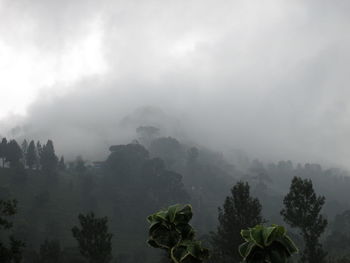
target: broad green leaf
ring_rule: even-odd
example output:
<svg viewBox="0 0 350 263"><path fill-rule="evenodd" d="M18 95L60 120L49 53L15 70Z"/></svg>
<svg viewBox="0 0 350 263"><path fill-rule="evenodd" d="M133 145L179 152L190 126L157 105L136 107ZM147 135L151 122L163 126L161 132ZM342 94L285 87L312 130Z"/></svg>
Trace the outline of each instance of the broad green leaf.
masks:
<svg viewBox="0 0 350 263"><path fill-rule="evenodd" d="M170 222L173 223L175 219L177 213L180 207L181 206L177 204L172 206L171 205L168 209L168 211L167 215L169 219Z"/></svg>
<svg viewBox="0 0 350 263"><path fill-rule="evenodd" d="M246 241L250 241L252 240L250 234L250 230L241 230L241 233L240 231L242 238Z"/></svg>
<svg viewBox="0 0 350 263"><path fill-rule="evenodd" d="M253 242L258 246L262 248L264 247L263 232L263 227L261 226L257 226L251 229L250 230L250 236Z"/></svg>
<svg viewBox="0 0 350 263"><path fill-rule="evenodd" d="M272 242L273 240L270 238L273 237L273 232L275 232L277 230L276 227L272 226L271 227L267 227L263 228L262 232L263 238L263 242L264 246L269 246Z"/></svg>
<svg viewBox="0 0 350 263"><path fill-rule="evenodd" d="M256 244L253 242L246 242L242 244L241 244L238 249L239 249L239 252L241 256L245 259L248 257L254 247L256 247Z"/></svg>

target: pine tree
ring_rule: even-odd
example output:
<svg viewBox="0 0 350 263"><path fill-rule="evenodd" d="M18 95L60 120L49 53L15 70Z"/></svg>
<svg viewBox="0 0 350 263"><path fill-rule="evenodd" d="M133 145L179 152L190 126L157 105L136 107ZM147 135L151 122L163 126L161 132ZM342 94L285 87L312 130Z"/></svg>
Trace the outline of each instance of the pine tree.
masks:
<svg viewBox="0 0 350 263"><path fill-rule="evenodd" d="M32 169L35 164L36 164L37 160L36 149L34 141L32 140L29 144L28 149L27 147L26 158L26 163L29 168Z"/></svg>
<svg viewBox="0 0 350 263"><path fill-rule="evenodd" d="M20 161L23 156L23 153L21 148L16 141L17 140L11 140L7 145L6 150L7 154L6 157L6 161L10 163L10 167L16 167L19 165Z"/></svg>
<svg viewBox="0 0 350 263"><path fill-rule="evenodd" d="M7 152L7 139L5 138L3 138L0 144L0 157L2 160L2 166L4 169L6 160Z"/></svg>
<svg viewBox="0 0 350 263"><path fill-rule="evenodd" d="M239 262L241 258L237 249L240 244L244 242L240 234L240 230L256 226L264 221L261 214L262 207L258 199L250 196L250 189L249 184L239 181L231 190L232 196L228 196L225 201L223 208L219 208L219 217L218 215L219 225L217 229L217 233L212 233L211 241L213 248L213 259L217 262L223 263L234 262Z"/></svg>
<svg viewBox="0 0 350 263"><path fill-rule="evenodd" d="M52 141L50 140L48 140L47 144L43 146L42 151L40 157L42 169L45 173L52 174L56 171L58 162L58 158L55 154L54 146Z"/></svg>
<svg viewBox="0 0 350 263"><path fill-rule="evenodd" d="M42 150L42 146L40 142L41 141L37 141L36 150L36 161L37 159L36 168L37 170L41 169L41 160Z"/></svg>
<svg viewBox="0 0 350 263"><path fill-rule="evenodd" d="M80 253L91 263L107 263L111 261L112 257L111 253L112 249L112 245L111 241L112 237L112 234L108 233L107 217L99 218L95 217L94 213L90 213L86 215L79 214L79 220L81 227L73 227L72 231L74 238L78 241Z"/></svg>
<svg viewBox="0 0 350 263"><path fill-rule="evenodd" d="M324 232L328 222L320 213L325 202L325 197L316 195L313 188L312 181L309 179L303 179L299 177L294 177L291 184L289 193L285 197L283 202L285 207L281 212L285 222L294 228L299 228L305 243L305 247L301 257L301 262L316 263L320 263L325 262L325 258L327 254L323 249L319 241L320 236Z"/></svg>
<svg viewBox="0 0 350 263"><path fill-rule="evenodd" d="M58 263L62 262L62 253L60 244L58 240L51 240L46 239L44 243L40 246L40 256L39 263Z"/></svg>
<svg viewBox="0 0 350 263"><path fill-rule="evenodd" d="M63 171L67 170L66 169L66 166L65 161L63 156L62 155L58 164L58 170Z"/></svg>
<svg viewBox="0 0 350 263"><path fill-rule="evenodd" d="M0 244L0 263L17 263L21 262L22 256L22 248L24 247L24 243L22 241L16 240L13 236L9 236L9 242L3 243L4 239L1 239ZM17 201L13 200L4 201L6 200L0 200L0 223L1 237L4 237L4 231L12 228L13 224L8 218L16 214Z"/></svg>
<svg viewBox="0 0 350 263"><path fill-rule="evenodd" d="M26 164L26 156L28 148L28 143L26 139L25 138L21 145L23 160L24 167Z"/></svg>

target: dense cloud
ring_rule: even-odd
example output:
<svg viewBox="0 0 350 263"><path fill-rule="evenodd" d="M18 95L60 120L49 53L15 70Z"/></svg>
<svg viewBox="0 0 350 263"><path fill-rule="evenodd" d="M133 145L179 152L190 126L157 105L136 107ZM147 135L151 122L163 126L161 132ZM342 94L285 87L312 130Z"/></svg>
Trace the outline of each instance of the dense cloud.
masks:
<svg viewBox="0 0 350 263"><path fill-rule="evenodd" d="M347 87L349 80L349 19L350 4L346 0L328 1L194 1L35 1L0 1L0 29L2 42L23 52L39 52L43 57L54 61L51 71L59 70L52 81L47 83L42 92L28 109L27 115L15 122L23 128L15 136L25 135L38 139L52 138L61 152L72 155L85 154L90 158L101 158L110 144L129 141L135 136L134 132L135 126L150 124L162 127L164 134L176 136L224 151L239 149L246 151L248 155L266 160L289 159L347 166L347 157L350 153L348 135L350 131L348 98L350 91ZM86 70L86 75L77 70L77 74L69 78L71 62L70 57L84 47L84 41L95 43L89 55L94 57L76 65ZM14 122L12 117L4 120L1 127L12 127ZM84 53L75 60L88 55ZM96 156L88 155L96 152Z"/></svg>

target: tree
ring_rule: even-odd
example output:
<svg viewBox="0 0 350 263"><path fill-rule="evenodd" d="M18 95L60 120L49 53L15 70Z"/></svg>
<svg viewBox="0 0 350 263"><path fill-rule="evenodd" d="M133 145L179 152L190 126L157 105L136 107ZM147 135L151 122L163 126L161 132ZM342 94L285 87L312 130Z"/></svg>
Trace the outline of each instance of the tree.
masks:
<svg viewBox="0 0 350 263"><path fill-rule="evenodd" d="M21 145L22 152L23 158L24 156L23 160L23 164L26 165L26 156L28 148L28 143L26 139L25 138Z"/></svg>
<svg viewBox="0 0 350 263"><path fill-rule="evenodd" d="M212 233L211 243L212 243L214 253L213 258L218 262L239 262L241 258L237 249L240 244L244 241L240 234L241 229L245 229L260 224L264 221L261 214L262 207L258 199L250 196L250 189L249 184L240 181L236 183L231 190L232 196L228 196L225 201L223 208L218 208L219 216L218 215L219 225L217 229L217 233Z"/></svg>
<svg viewBox="0 0 350 263"><path fill-rule="evenodd" d="M80 174L84 174L86 172L87 168L85 165L85 161L83 160L81 156L78 156L75 161L75 171Z"/></svg>
<svg viewBox="0 0 350 263"><path fill-rule="evenodd" d="M7 139L5 138L3 138L0 144L0 157L2 160L2 166L4 169L5 163L5 162L7 154Z"/></svg>
<svg viewBox="0 0 350 263"><path fill-rule="evenodd" d="M40 141L37 141L36 150L36 155L37 159L36 168L38 171L41 167L41 157L43 149L41 144Z"/></svg>
<svg viewBox="0 0 350 263"><path fill-rule="evenodd" d="M327 221L320 213L325 201L325 197L316 195L313 188L312 181L309 179L303 179L299 177L294 177L291 184L289 193L285 197L283 201L285 207L281 212L285 222L293 228L299 228L301 236L303 237L305 243L305 247L301 257L301 262L316 263L320 263L325 262L326 253L324 251L319 241L320 236L324 231L327 225Z"/></svg>
<svg viewBox="0 0 350 263"><path fill-rule="evenodd" d="M10 163L10 167L15 167L19 165L20 161L23 156L23 153L21 148L16 141L17 140L11 140L7 145L6 150L7 153L6 157L6 161Z"/></svg>
<svg viewBox="0 0 350 263"><path fill-rule="evenodd" d="M62 262L62 253L59 241L57 240L51 240L46 239L44 243L40 246L40 257L39 262L42 263L57 263Z"/></svg>
<svg viewBox="0 0 350 263"><path fill-rule="evenodd" d="M45 173L52 174L56 171L58 162L58 158L55 154L54 146L52 140L48 140L47 144L43 146L41 154L41 159L40 157L42 169Z"/></svg>
<svg viewBox="0 0 350 263"><path fill-rule="evenodd" d="M66 166L65 161L63 156L62 155L58 164L58 168L61 172L62 171L66 170Z"/></svg>
<svg viewBox="0 0 350 263"><path fill-rule="evenodd" d="M111 240L113 235L108 232L108 228L107 224L108 220L107 217L97 218L95 217L94 213L90 213L86 215L79 214L80 228L76 226L72 229L73 236L77 240L79 247L80 252L84 257L88 259L90 263L107 263L111 261L112 257L111 253L112 249L112 245Z"/></svg>
<svg viewBox="0 0 350 263"><path fill-rule="evenodd" d="M273 225L269 227L259 225L240 232L245 242L239 246L239 253L243 258L243 262L250 263L287 263L289 258L294 254L298 252L297 248L291 239L286 235L286 231L284 227L276 225Z"/></svg>
<svg viewBox="0 0 350 263"><path fill-rule="evenodd" d="M32 169L34 165L35 165L37 161L37 157L35 144L33 140L29 143L25 157L26 157L26 163L30 170L31 169Z"/></svg>
<svg viewBox="0 0 350 263"><path fill-rule="evenodd" d="M23 242L15 239L11 234L9 237L8 247L3 243L3 239L1 239L0 244L0 262L5 263L19 263L22 258L22 249L24 246ZM7 219L15 214L16 214L17 202L13 200L4 201L6 200L0 200L0 229L2 231L12 229L13 223ZM2 238L5 234L1 233Z"/></svg>

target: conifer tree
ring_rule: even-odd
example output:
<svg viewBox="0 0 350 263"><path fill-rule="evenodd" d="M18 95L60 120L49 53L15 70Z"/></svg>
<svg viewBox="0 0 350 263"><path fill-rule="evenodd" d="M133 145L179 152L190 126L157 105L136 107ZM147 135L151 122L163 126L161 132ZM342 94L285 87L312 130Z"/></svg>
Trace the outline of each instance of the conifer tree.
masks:
<svg viewBox="0 0 350 263"><path fill-rule="evenodd" d="M47 144L43 146L41 154L41 159L40 157L42 169L45 173L52 174L56 171L58 162L58 158L55 154L54 146L52 141L50 140L48 140Z"/></svg>
<svg viewBox="0 0 350 263"><path fill-rule="evenodd" d="M25 166L26 161L25 157L27 153L28 147L28 143L26 139L24 139L23 143L22 141L21 147L24 159L23 157L23 160Z"/></svg>
<svg viewBox="0 0 350 263"><path fill-rule="evenodd" d="M219 217L218 215L219 225L217 229L217 233L212 233L212 237L211 241L213 248L213 261L223 263L240 262L241 258L237 248L244 241L241 236L240 231L260 224L264 221L261 214L262 207L258 199L251 197L249 183L240 182L236 183L231 190L231 196L227 197L222 208L219 208Z"/></svg>
<svg viewBox="0 0 350 263"><path fill-rule="evenodd" d="M34 141L32 140L29 144L28 149L27 147L26 158L26 163L29 168L32 169L35 164L36 164L37 160L36 149Z"/></svg>
<svg viewBox="0 0 350 263"><path fill-rule="evenodd" d="M0 239L0 263L17 263L21 262L22 258L22 249L24 246L23 242L15 239L11 234L8 242L4 242L4 239ZM12 228L14 224L8 218L16 214L17 206L17 202L14 200L0 200L0 232L1 230L0 237L4 237L4 232Z"/></svg>
<svg viewBox="0 0 350 263"><path fill-rule="evenodd" d="M58 164L58 168L61 172L62 171L66 170L66 166L65 161L63 156L62 155Z"/></svg>
<svg viewBox="0 0 350 263"><path fill-rule="evenodd" d="M36 168L38 171L41 167L41 160L42 150L42 146L40 142L41 141L37 141L36 150L36 158L37 162L36 164Z"/></svg>
<svg viewBox="0 0 350 263"><path fill-rule="evenodd" d="M73 236L77 240L79 247L80 253L91 263L107 263L111 261L112 257L111 250L112 252L112 242L111 244L112 234L108 233L107 217L97 218L95 217L94 213L90 213L86 215L79 214L80 228L76 226L72 229Z"/></svg>
<svg viewBox="0 0 350 263"><path fill-rule="evenodd" d="M39 263L58 263L62 262L62 253L60 244L58 240L50 240L46 239L44 243L40 246L40 256Z"/></svg>
<svg viewBox="0 0 350 263"><path fill-rule="evenodd" d="M7 139L5 138L3 138L0 144L0 157L2 160L2 167L4 168L6 160L7 150Z"/></svg>
<svg viewBox="0 0 350 263"><path fill-rule="evenodd" d="M16 141L17 140L12 140L7 144L6 151L6 161L10 163L10 167L15 167L19 165L20 161L23 156L23 153L21 148Z"/></svg>
<svg viewBox="0 0 350 263"><path fill-rule="evenodd" d="M289 224L291 227L299 229L305 243L305 247L301 257L301 262L316 263L320 263L325 262L325 258L327 254L323 249L319 241L320 236L324 232L327 225L327 221L320 213L325 202L325 196L317 196L313 188L312 181L309 179L303 179L299 177L294 177L291 184L289 193L285 197L283 202L285 207L281 212L285 222Z"/></svg>

